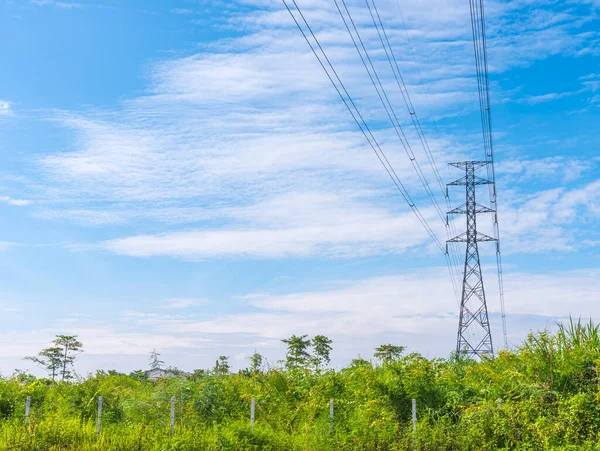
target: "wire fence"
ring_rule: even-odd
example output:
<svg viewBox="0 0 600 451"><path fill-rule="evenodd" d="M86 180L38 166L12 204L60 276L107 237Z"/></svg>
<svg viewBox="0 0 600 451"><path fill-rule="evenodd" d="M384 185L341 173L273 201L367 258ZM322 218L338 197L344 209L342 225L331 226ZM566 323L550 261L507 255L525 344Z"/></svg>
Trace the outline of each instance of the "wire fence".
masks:
<svg viewBox="0 0 600 451"><path fill-rule="evenodd" d="M171 396L168 408L165 412L165 419L168 413L169 422L169 434L174 435L176 431L176 421L177 417L176 412L177 401L175 396ZM248 419L251 430L253 429L257 420L261 419L260 413L262 409L257 409L258 404L255 397L252 397L248 406ZM104 402L104 398L100 394L97 398L96 433L97 438L101 435L102 431ZM334 432L336 418L335 414L337 410L336 406L344 403L332 399L329 400L328 408L329 412L329 425L330 433ZM412 431L415 441L414 449L416 449L416 437L418 421L417 408L417 399L411 399L411 415ZM25 413L24 422L27 427L31 424L31 416L32 412L31 405L31 396L27 396L25 404ZM497 409L502 411L502 399L498 397L497 402ZM182 420L183 418L183 413L179 413Z"/></svg>

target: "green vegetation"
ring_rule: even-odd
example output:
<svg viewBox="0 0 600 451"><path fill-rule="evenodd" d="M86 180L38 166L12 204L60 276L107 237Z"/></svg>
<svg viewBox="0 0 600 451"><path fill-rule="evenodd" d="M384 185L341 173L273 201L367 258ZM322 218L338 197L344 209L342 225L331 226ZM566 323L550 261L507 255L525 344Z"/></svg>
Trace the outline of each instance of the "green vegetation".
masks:
<svg viewBox="0 0 600 451"><path fill-rule="evenodd" d="M156 382L147 380L142 371L126 375L100 372L79 382L53 382L49 379L34 380L21 372L0 382L0 449L7 450L274 450L413 450L414 439L419 450L485 450L508 449L531 450L600 450L600 334L597 326L570 322L553 335L547 331L531 334L521 346L509 352L503 351L494 359L480 363L456 358L428 360L417 354L401 354L402 349L389 345L379 347L379 364L358 358L347 368L337 371L322 369L329 358L331 343L326 337L310 340L305 336L293 337L286 341L289 347L285 368L264 369L264 360L255 353L247 370L230 375L226 358L220 357L214 371L197 371L185 377L164 378ZM103 395L104 405L102 433L96 438L97 397ZM176 400L175 434L169 436L169 408L172 395ZM416 436L412 434L411 399L417 399L419 417ZM250 429L249 415L252 396L256 399L256 425ZM329 400L334 399L335 413L334 431L329 430ZM25 398L31 397L31 416L27 427L24 416Z"/></svg>
<svg viewBox="0 0 600 451"><path fill-rule="evenodd" d="M35 356L25 357L26 360L31 360L46 370L53 381L56 380L56 376L60 374L63 381L68 380L73 378L73 374L70 370L75 360L77 352L82 352L82 343L78 341L77 336L67 335L57 335L53 342L54 346L42 350Z"/></svg>

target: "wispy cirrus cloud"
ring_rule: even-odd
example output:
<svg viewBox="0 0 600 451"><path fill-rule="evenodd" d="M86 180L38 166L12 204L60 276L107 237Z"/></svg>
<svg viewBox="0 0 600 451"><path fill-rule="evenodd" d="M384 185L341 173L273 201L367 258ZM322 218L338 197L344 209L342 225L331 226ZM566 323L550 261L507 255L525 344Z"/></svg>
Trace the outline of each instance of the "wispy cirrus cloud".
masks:
<svg viewBox="0 0 600 451"><path fill-rule="evenodd" d="M89 224L129 224L142 218L168 224L187 224L185 229L159 233L141 233L103 242L100 247L116 253L135 256L165 255L193 259L243 255L271 258L314 255L341 256L403 252L428 241L413 228L414 220L390 186L389 179L357 130L281 3L268 1L249 11L245 4L234 4L217 25L242 30L243 36L211 43L194 56L162 60L150 66L150 82L145 94L125 101L117 111L60 112L53 118L73 134L69 150L45 156L37 164L61 199L48 199L37 216ZM405 33L395 2L381 2L381 10L416 108L424 114L428 102L437 119L463 115L477 101L468 10L461 1L429 1L404 4ZM577 31L589 18L582 12L576 13L569 7L550 15L542 2L491 2L489 9L490 70L497 74L561 52L574 55L597 38ZM397 140L333 4L300 3L322 43L402 179L429 219L437 221L422 187ZM428 177L434 180L401 98L364 4L351 1L351 10L389 94ZM439 163L480 153L478 138L457 131L450 120L448 133L429 134L429 143ZM305 202L317 207L307 214L295 215ZM406 52L406 32L410 37L417 59ZM411 230L410 237L398 238L393 229ZM433 227L443 235L443 223ZM380 206L383 198L393 207ZM519 204L507 207L519 212ZM252 218L247 211L261 212Z"/></svg>
<svg viewBox="0 0 600 451"><path fill-rule="evenodd" d="M175 8L171 10L172 13L177 14L189 15L194 13L194 11L193 9L185 8Z"/></svg>
<svg viewBox="0 0 600 451"><path fill-rule="evenodd" d="M422 245L428 241L428 236L412 213L395 213L380 207L369 207L363 202L344 196L313 192L315 193L290 194L267 200L260 204L244 207L230 208L221 213L221 217L229 216L239 225L233 225L156 235L140 235L108 241L100 245L107 250L120 254L143 257L160 255L194 259L237 256L261 258L304 257L323 255L334 257L348 257L403 252L412 247ZM405 231L399 235L398 230Z"/></svg>
<svg viewBox="0 0 600 451"><path fill-rule="evenodd" d="M550 93L541 95L531 96L526 97L520 100L521 102L534 105L553 101L570 97L575 96L582 93L584 91L580 90L578 91L574 91L555 93Z"/></svg>
<svg viewBox="0 0 600 451"><path fill-rule="evenodd" d="M575 181L583 174L596 168L595 162L584 159L580 159L571 157L560 157L547 157L535 159L531 158L515 159L503 161L499 164L496 172L505 178L506 182L515 183L522 183L535 180L558 180L564 184Z"/></svg>
<svg viewBox="0 0 600 451"><path fill-rule="evenodd" d="M600 90L600 74L598 73L593 73L585 76L580 77L580 80L590 91L595 92L599 90Z"/></svg>
<svg viewBox="0 0 600 451"><path fill-rule="evenodd" d="M51 6L59 8L66 9L82 8L83 4L79 3L69 2L64 2L56 0L30 0L30 3L37 6Z"/></svg>
<svg viewBox="0 0 600 451"><path fill-rule="evenodd" d="M139 235L107 241L99 244L100 248L119 254L139 257L166 256L194 260L210 258L245 257L256 258L312 257L318 255L335 258L344 258L388 254L398 254L426 245L430 239L412 213L396 213L380 207L368 207L361 203L353 203L351 199L316 194L312 196L298 195L286 196L251 207L229 209L228 214L214 212L218 217L233 217L238 225L153 235ZM555 188L501 199L500 208L505 249L514 254L553 251L575 251L583 245L581 236L594 237L598 233L587 228L580 230L572 227L577 218L594 225L600 217L600 206L597 201L599 180L573 189ZM570 181L578 178L572 171L584 170L590 167L563 168L558 161L548 161L537 169L549 176L561 171ZM479 226L484 233L492 234L488 222L482 221ZM433 225L436 219L434 209L429 209L426 216ZM439 237L445 233L441 226L434 226ZM512 171L525 171L513 165ZM454 219L460 229L460 219Z"/></svg>
<svg viewBox="0 0 600 451"><path fill-rule="evenodd" d="M600 205L597 200L600 187L600 180L596 180L589 183L579 184L571 189L559 187L521 195L501 201L500 208L502 235L504 246L510 253L532 253L550 251L563 251L572 252L590 246L583 241L599 239L598 229L594 226L600 218Z"/></svg>
<svg viewBox="0 0 600 451"><path fill-rule="evenodd" d="M158 308L165 309L188 309L188 308L200 306L207 303L207 299L185 298L170 298L165 300Z"/></svg>

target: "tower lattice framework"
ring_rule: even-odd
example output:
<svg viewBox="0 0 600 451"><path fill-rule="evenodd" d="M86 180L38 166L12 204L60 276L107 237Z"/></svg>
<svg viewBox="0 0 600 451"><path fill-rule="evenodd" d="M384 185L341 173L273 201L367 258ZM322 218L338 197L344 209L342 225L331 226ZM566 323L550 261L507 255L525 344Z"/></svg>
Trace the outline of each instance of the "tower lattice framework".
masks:
<svg viewBox="0 0 600 451"><path fill-rule="evenodd" d="M476 187L480 185L489 185L494 183L476 175L476 170L490 164L488 161L463 161L449 164L464 171L465 176L447 185L450 186L465 186L466 202L461 206L449 211L447 215L466 214L466 232L448 240L449 243L466 242L466 247L462 291L457 342L457 353L480 357L493 356L493 347L478 247L478 242L491 241L496 241L496 239L479 232L477 228L477 213L495 213L495 210L476 203Z"/></svg>

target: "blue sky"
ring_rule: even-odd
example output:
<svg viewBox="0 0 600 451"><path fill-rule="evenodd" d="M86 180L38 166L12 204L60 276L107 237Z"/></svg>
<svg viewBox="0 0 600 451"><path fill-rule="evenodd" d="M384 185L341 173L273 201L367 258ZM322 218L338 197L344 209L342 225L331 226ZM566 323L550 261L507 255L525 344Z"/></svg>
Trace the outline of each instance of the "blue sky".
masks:
<svg viewBox="0 0 600 451"><path fill-rule="evenodd" d="M343 365L358 354L369 358L375 345L392 342L429 356L446 356L455 346L458 309L444 260L394 187L350 117L281 2L273 0L205 1L106 1L0 0L0 214L0 309L4 317L0 340L0 372L10 374L14 368L38 370L20 359L43 348L56 333L78 333L86 348L76 369L83 374L96 368L128 370L146 367L148 352L157 347L167 363L189 370L211 366L218 355L229 355L237 369L256 348L274 363L285 354L280 340L294 333L325 334L334 339L333 365ZM509 2L486 2L500 225L503 249L509 342L518 343L530 329L540 329L570 315L598 318L600 293L600 189L598 124L600 117L600 2L516 0ZM483 158L468 4L465 0L378 0L400 68L445 183L461 176L446 165L451 161ZM332 1L297 0L406 187L443 241L446 232L398 141ZM431 183L435 182L362 0L347 2L415 153ZM493 245L480 245L496 348L502 343ZM462 203L459 191L450 191L453 205ZM491 225L484 217L482 231Z"/></svg>

